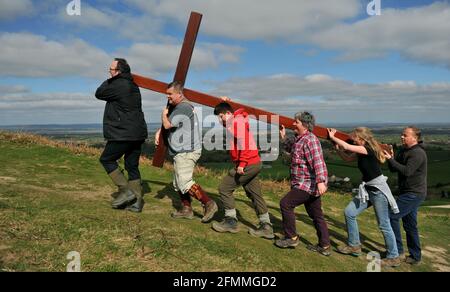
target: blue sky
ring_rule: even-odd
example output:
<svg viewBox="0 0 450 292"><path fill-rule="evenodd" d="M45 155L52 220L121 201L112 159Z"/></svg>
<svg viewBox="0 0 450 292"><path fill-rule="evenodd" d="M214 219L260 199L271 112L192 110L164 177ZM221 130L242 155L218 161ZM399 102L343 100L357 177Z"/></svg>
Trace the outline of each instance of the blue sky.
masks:
<svg viewBox="0 0 450 292"><path fill-rule="evenodd" d="M115 0L81 1L81 15L68 16L65 9L70 0L54 0L42 1L20 0L14 1L0 0L0 65L3 69L0 74L0 125L37 124L101 123L104 103L93 98L95 90L107 76L107 69L113 57L126 57L134 72L167 82L172 79L190 11L194 10L204 14L186 85L190 88L218 95L227 95L235 100L285 115L291 116L301 110L311 110L321 123L341 123L396 122L407 123L430 122L450 122L450 39L450 1L407 1L381 0L381 16L370 16L365 12L370 0L226 0L137 0L121 1ZM165 96L142 90L144 111L148 122L157 122L165 102Z"/></svg>

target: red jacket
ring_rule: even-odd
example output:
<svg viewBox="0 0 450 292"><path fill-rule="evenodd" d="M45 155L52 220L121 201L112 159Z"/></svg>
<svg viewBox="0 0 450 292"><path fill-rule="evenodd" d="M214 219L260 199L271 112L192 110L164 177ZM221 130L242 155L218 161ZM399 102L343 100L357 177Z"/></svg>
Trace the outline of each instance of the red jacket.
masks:
<svg viewBox="0 0 450 292"><path fill-rule="evenodd" d="M249 120L248 117L248 113L241 108L235 111L233 117L227 121L227 126L226 128L229 133L228 135L229 139L230 154L232 161L236 163L237 167L246 167L247 165L251 165L256 164L260 162L260 158L258 149L253 136L250 130Z"/></svg>

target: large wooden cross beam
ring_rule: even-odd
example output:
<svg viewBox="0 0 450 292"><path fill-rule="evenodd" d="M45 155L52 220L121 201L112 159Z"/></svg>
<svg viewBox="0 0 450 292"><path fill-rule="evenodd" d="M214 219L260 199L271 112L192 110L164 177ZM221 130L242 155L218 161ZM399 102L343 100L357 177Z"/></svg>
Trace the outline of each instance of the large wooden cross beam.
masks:
<svg viewBox="0 0 450 292"><path fill-rule="evenodd" d="M200 24L202 15L193 11L190 17L185 36L177 67L173 81L178 81L185 85L185 82L189 66ZM234 109L243 108L251 115L259 119L263 116L270 124L274 119L271 117L278 116L278 121L280 125L283 125L287 128L294 129L293 123L294 119L256 108L234 102L229 102ZM189 89L185 89L184 94L187 99L193 102L211 107L215 107L219 103L223 101L220 98L210 95ZM166 94L168 84L160 81L134 74L133 75L134 81L139 87ZM162 167L164 162L167 150L166 140L163 135L167 135L162 130L159 144L153 158L153 166ZM315 126L313 133L317 136L324 139L328 139L328 133L326 128L321 126ZM351 141L350 135L338 131L335 136L345 141Z"/></svg>

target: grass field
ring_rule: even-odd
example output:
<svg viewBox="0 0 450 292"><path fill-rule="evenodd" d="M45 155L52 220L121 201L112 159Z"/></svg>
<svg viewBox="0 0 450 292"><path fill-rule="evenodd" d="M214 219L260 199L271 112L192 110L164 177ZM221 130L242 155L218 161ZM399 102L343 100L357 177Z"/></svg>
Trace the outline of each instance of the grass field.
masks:
<svg viewBox="0 0 450 292"><path fill-rule="evenodd" d="M257 219L243 191L236 191L236 197L241 231L237 234L218 234L211 230L210 225L200 223L201 205L194 203L196 218L192 220L174 220L168 215L179 202L171 187L171 173L169 169L156 169L144 163L141 168L146 193L145 198L146 204L142 215L111 209L109 194L114 191L114 186L98 162L97 153L86 154L62 147L50 146L25 138L12 141L11 136L0 133L0 257L0 271L65 271L69 260L65 259L70 250L81 253L81 271L365 271L368 262L364 256L357 258L343 256L334 252L329 258L312 253L305 248L305 243L316 243L316 236L312 224L303 207L297 208L297 228L302 237L302 244L295 249L283 250L275 248L272 241L254 238L247 234L247 228L257 223ZM450 209L432 209L428 206L450 203L445 201L429 201L420 209L419 218L424 254L423 264L413 267L406 265L386 271L450 271ZM350 199L348 195L330 192L324 198L323 204L334 247L345 243L346 235L342 211ZM368 210L359 218L364 252L383 251L383 239L377 227L373 210ZM276 232L281 232L281 216L279 210L279 201L288 189L288 183L264 180L263 186ZM216 191L220 178L216 172L200 168L196 174L196 179L214 199L218 200Z"/></svg>

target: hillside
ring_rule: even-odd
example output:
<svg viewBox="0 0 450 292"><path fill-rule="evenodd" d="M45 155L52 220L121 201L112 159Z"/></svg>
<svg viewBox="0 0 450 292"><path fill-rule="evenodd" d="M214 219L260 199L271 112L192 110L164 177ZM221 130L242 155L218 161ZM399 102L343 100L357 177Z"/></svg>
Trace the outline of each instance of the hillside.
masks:
<svg viewBox="0 0 450 292"><path fill-rule="evenodd" d="M192 220L174 220L168 215L179 202L176 193L172 190L170 166L163 169L153 168L144 160L141 170L146 192L145 199L146 203L142 215L111 209L109 194L114 191L114 186L98 162L98 151L88 148L82 149L59 144L39 137L0 132L0 271L65 271L69 260L65 259L70 250L81 253L81 271L365 271L368 262L364 256L357 258L340 255L335 252L328 258L312 253L305 248L305 243L316 243L316 234L303 206L297 209L297 226L303 241L296 249L282 250L275 248L272 241L253 238L247 234L247 228L258 222L243 191L238 191L236 195L241 231L237 234L219 234L211 230L210 225L200 223L201 206L195 201L196 218ZM419 223L424 251L424 259L421 265L412 267L405 264L398 268L387 271L450 271L450 210L423 206L420 210ZM329 226L334 246L344 244L346 237L343 210L351 198L349 194L329 193L324 198L324 209ZM364 252L382 251L383 239L377 227L373 210L369 210L359 218ZM279 211L279 201L288 189L287 183L277 183L267 180L262 183L276 232L281 231L281 215ZM206 169L197 169L196 178L216 201L220 174ZM435 205L441 202L431 201L425 205Z"/></svg>

